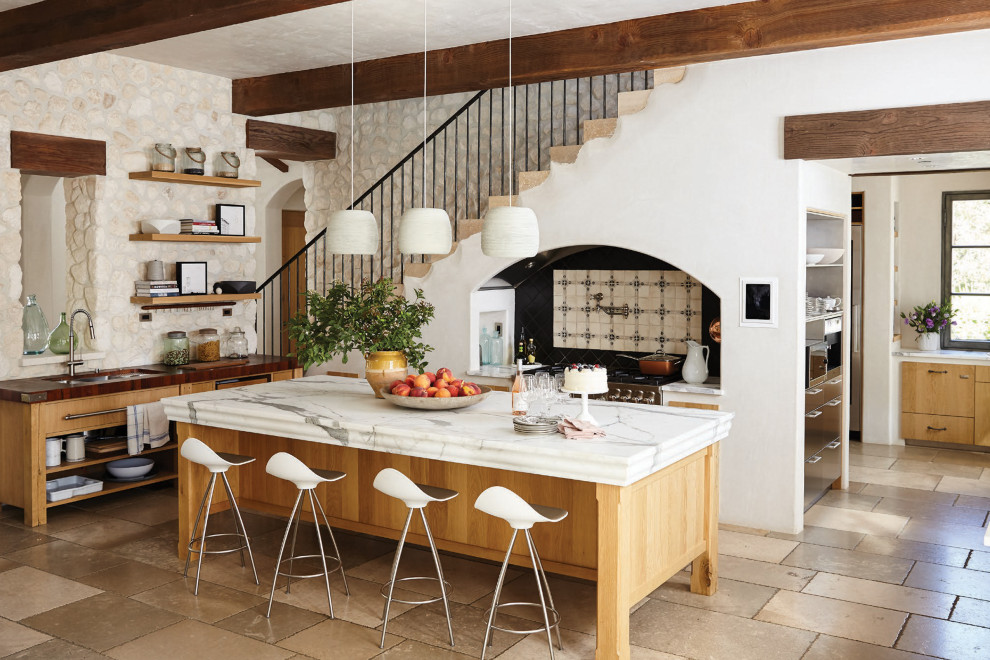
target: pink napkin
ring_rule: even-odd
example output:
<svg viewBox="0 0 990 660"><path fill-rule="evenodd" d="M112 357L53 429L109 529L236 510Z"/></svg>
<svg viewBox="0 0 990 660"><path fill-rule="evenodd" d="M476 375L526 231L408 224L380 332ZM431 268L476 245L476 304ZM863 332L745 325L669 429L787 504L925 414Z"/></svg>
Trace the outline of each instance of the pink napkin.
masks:
<svg viewBox="0 0 990 660"><path fill-rule="evenodd" d="M558 430L565 435L566 439L592 439L605 436L605 431L591 423L571 418L566 418L558 423Z"/></svg>

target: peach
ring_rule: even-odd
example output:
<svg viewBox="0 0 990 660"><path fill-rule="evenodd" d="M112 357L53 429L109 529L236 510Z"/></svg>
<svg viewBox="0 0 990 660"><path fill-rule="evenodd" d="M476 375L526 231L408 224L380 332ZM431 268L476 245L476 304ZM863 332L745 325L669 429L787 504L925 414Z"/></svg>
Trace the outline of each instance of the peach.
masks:
<svg viewBox="0 0 990 660"><path fill-rule="evenodd" d="M425 388L421 387L413 387L410 392L408 396L415 397L422 397L420 398L428 397L428 394Z"/></svg>
<svg viewBox="0 0 990 660"><path fill-rule="evenodd" d="M450 369L446 368L441 368L437 370L436 375L438 379L441 379L448 383L454 379L453 375Z"/></svg>
<svg viewBox="0 0 990 660"><path fill-rule="evenodd" d="M389 391L393 390L396 386L400 384L404 384L406 382L403 380L394 380L389 386Z"/></svg>
<svg viewBox="0 0 990 660"><path fill-rule="evenodd" d="M415 387L419 387L425 389L433 385L429 378L426 374L420 374L415 377L414 384Z"/></svg>
<svg viewBox="0 0 990 660"><path fill-rule="evenodd" d="M454 397L458 397L459 395L459 388L457 388L453 386L448 386L447 389L451 396Z"/></svg>
<svg viewBox="0 0 990 660"><path fill-rule="evenodd" d="M411 387L415 386L415 382L416 376L415 374L409 374L403 381Z"/></svg>
<svg viewBox="0 0 990 660"><path fill-rule="evenodd" d="M461 387L464 383L464 381L460 379L454 379L448 383L449 388L450 387L454 387L460 389Z"/></svg>
<svg viewBox="0 0 990 660"><path fill-rule="evenodd" d="M438 388L435 394L435 398L449 398L452 396L450 390L444 387L440 387L442 388Z"/></svg>
<svg viewBox="0 0 990 660"><path fill-rule="evenodd" d="M463 385L460 390L460 396L470 396L474 395L478 393L469 385Z"/></svg>
<svg viewBox="0 0 990 660"><path fill-rule="evenodd" d="M437 377L433 372L424 372L423 376L424 375L426 375L430 380L431 385L436 383Z"/></svg>
<svg viewBox="0 0 990 660"><path fill-rule="evenodd" d="M394 395L401 396L409 396L411 389L409 385L404 382L400 382L389 391Z"/></svg>
<svg viewBox="0 0 990 660"><path fill-rule="evenodd" d="M439 388L432 386L428 388L427 387L427 392L428 396L435 396L436 394L439 390Z"/></svg>

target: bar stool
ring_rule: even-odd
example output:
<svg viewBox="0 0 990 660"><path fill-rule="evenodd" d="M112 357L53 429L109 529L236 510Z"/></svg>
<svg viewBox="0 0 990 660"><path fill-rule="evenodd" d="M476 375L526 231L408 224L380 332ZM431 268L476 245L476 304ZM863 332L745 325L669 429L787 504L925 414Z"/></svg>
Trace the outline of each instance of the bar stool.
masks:
<svg viewBox="0 0 990 660"><path fill-rule="evenodd" d="M489 616L481 656L483 660L488 647L493 641L492 628L515 634L531 634L546 630L551 660L555 657L550 628L556 628L557 647L563 650L559 629L559 614L555 608L546 575L530 532L533 525L538 522L558 522L568 515L567 510L546 506L531 504L512 491L500 486L493 486L481 493L474 504L476 509L507 521L514 530L498 578L491 608L487 612ZM519 530L524 530L540 597L540 603L498 603L513 547ZM497 609L510 606L540 607L543 615L544 629L516 630L494 625ZM547 592L544 599L544 586ZM551 623L550 614L554 617Z"/></svg>
<svg viewBox="0 0 990 660"><path fill-rule="evenodd" d="M334 617L329 577L331 572L340 571L346 594L350 596L347 584L339 549L323 507L318 498L314 496L314 489L321 483L338 481L347 475L343 472L310 468L296 457L284 452L278 452L271 457L266 466L267 473L278 478L293 482L299 490L294 506L286 527L276 564L276 568L266 618L270 616L278 575L287 576L286 593L290 592L291 578L303 579L324 576L328 599L330 618ZM295 555L295 545L303 508L301 504L304 492L308 496L315 523L319 554ZM323 572L301 575L292 573L292 562L297 559L311 559L317 557L321 560ZM335 557L325 554L319 520L316 515L318 509L328 531L335 553ZM294 530L289 557L282 559L290 530ZM337 563L333 570L328 570L327 561L328 557ZM281 565L289 561L288 571L283 571Z"/></svg>
<svg viewBox="0 0 990 660"><path fill-rule="evenodd" d="M457 491L432 486L417 484L402 473L392 468L386 468L378 473L373 483L374 488L387 495L403 501L409 510L396 551L389 580L381 589L381 593L386 599L383 616L382 633L380 648L384 648L389 609L392 601L416 605L432 603L442 599L445 610L451 647L454 643L448 600L450 585L444 578L438 554L424 510L429 502L445 502L459 495ZM418 508L422 520L437 572L437 577L414 577L396 578L401 555L413 515ZM393 598L395 582L420 580L437 580L440 586L441 596L417 601Z"/></svg>
<svg viewBox="0 0 990 660"><path fill-rule="evenodd" d="M187 438L182 445L180 454L191 462L204 466L210 471L211 475L192 531L183 576L187 577L191 554L195 552L198 556L194 594L198 596L198 592L203 554L225 554L240 551L241 567L245 566L243 549L247 549L256 585L260 584L258 578L248 536L240 512L225 473L230 467L244 465L255 461L254 457L222 452L216 452L197 438ZM206 534L217 474L220 474L224 486L234 515L235 533ZM233 535L243 539L243 544L231 549L215 550L206 550L206 539ZM203 523L200 537L195 535L202 517ZM199 547L194 547L198 541Z"/></svg>

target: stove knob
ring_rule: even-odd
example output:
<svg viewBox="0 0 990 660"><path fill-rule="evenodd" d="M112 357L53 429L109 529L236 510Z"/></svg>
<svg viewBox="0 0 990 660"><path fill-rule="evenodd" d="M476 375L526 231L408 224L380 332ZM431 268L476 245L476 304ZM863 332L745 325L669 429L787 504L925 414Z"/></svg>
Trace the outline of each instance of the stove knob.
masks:
<svg viewBox="0 0 990 660"><path fill-rule="evenodd" d="M624 402L629 402L632 398L632 390L630 389L628 390L624 390L625 394L621 396L621 400Z"/></svg>
<svg viewBox="0 0 990 660"><path fill-rule="evenodd" d="M646 403L652 405L655 403L656 397L656 393L650 393L645 402Z"/></svg>
<svg viewBox="0 0 990 660"><path fill-rule="evenodd" d="M637 403L642 403L644 399L641 391L637 393L637 394L632 400L632 402Z"/></svg>

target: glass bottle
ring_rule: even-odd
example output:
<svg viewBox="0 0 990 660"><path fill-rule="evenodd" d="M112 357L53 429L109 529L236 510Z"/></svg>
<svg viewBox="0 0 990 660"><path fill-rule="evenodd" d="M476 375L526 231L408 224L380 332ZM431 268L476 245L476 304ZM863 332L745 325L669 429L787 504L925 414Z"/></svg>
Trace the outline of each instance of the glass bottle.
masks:
<svg viewBox="0 0 990 660"><path fill-rule="evenodd" d="M501 365L504 357L504 342L497 328L491 339L491 359L490 364L495 365Z"/></svg>
<svg viewBox="0 0 990 660"><path fill-rule="evenodd" d="M533 338L529 338L526 353L526 359L529 364L536 364L536 357L535 344Z"/></svg>
<svg viewBox="0 0 990 660"><path fill-rule="evenodd" d="M528 407L523 376L523 359L517 359L517 372L511 390L512 412L514 416L526 415L528 411Z"/></svg>
<svg viewBox="0 0 990 660"><path fill-rule="evenodd" d="M167 333L164 343L163 356L163 363L167 366L179 366L189 364L189 340L185 331L171 331Z"/></svg>
<svg viewBox="0 0 990 660"><path fill-rule="evenodd" d="M23 309L22 317L23 343L23 355L36 355L44 353L48 347L49 329L48 323L43 312L37 303L35 294L28 294L26 298L26 303Z"/></svg>
<svg viewBox="0 0 990 660"><path fill-rule="evenodd" d="M491 354L491 338L488 332L488 327L482 329L480 342L481 352L481 365L489 365L492 363Z"/></svg>
<svg viewBox="0 0 990 660"><path fill-rule="evenodd" d="M220 337L215 328L204 328L199 330L197 338L197 359L202 362L218 361L221 357L220 344Z"/></svg>
<svg viewBox="0 0 990 660"><path fill-rule="evenodd" d="M246 358L248 354L248 342L244 333L238 326L231 331L231 335L227 345L228 347L227 353L230 358Z"/></svg>
<svg viewBox="0 0 990 660"><path fill-rule="evenodd" d="M51 353L63 355L70 353L69 338L69 327L66 317L66 313L61 313L59 324L50 333L48 342ZM74 349L78 351L79 347L79 337L77 333L73 338Z"/></svg>

